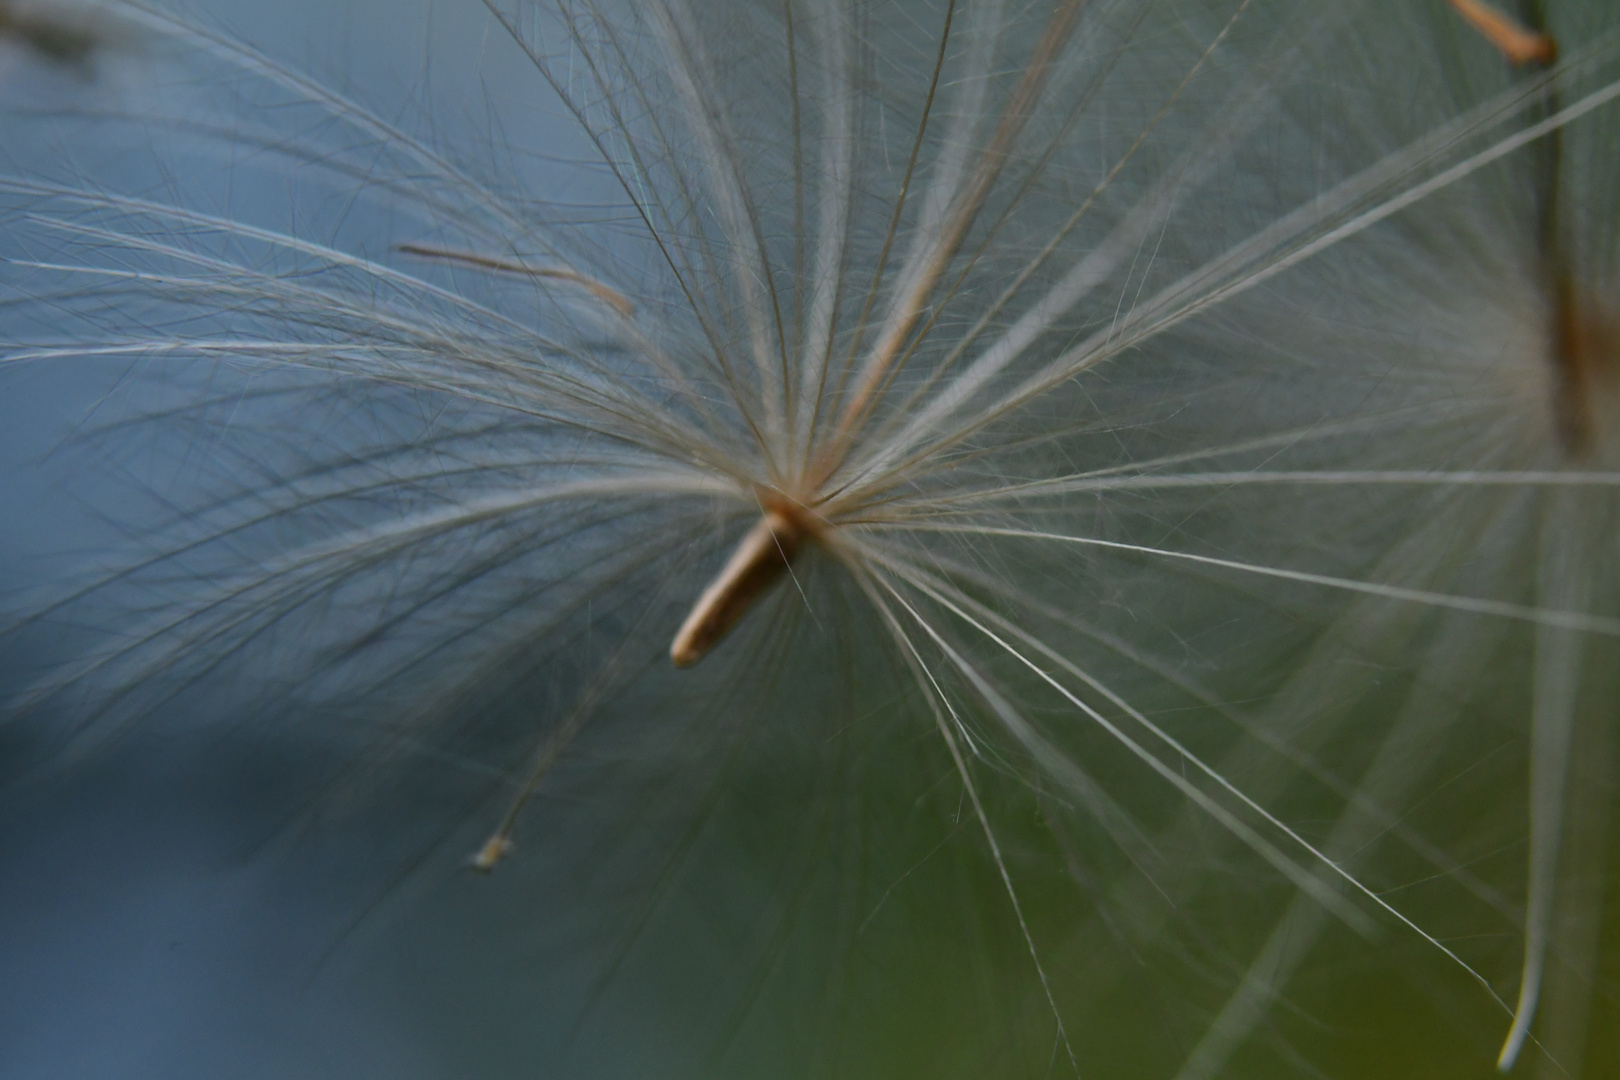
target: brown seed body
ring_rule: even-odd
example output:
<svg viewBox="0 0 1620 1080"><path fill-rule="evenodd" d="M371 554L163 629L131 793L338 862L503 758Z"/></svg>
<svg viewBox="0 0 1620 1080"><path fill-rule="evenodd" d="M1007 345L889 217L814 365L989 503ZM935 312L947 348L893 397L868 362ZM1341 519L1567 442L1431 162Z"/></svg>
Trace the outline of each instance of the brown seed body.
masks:
<svg viewBox="0 0 1620 1080"><path fill-rule="evenodd" d="M687 666L702 658L786 569L811 530L804 514L773 507L743 537L728 562L699 598L671 644L670 655L676 666Z"/></svg>
<svg viewBox="0 0 1620 1080"><path fill-rule="evenodd" d="M1553 38L1524 26L1509 16L1481 0L1449 0L1453 7L1513 64L1521 65L1533 62L1544 65L1553 63L1557 56L1557 45Z"/></svg>
<svg viewBox="0 0 1620 1080"><path fill-rule="evenodd" d="M46 12L18 11L14 3L0 2L0 38L9 38L29 47L45 59L63 64L83 64L98 44L96 37L82 24L82 20L69 17L53 17Z"/></svg>
<svg viewBox="0 0 1620 1080"><path fill-rule="evenodd" d="M1572 284L1560 282L1555 294L1551 357L1555 370L1554 411L1559 434L1567 455L1576 460L1588 457L1598 443L1612 439L1617 401L1620 397L1620 321L1587 297L1578 296Z"/></svg>

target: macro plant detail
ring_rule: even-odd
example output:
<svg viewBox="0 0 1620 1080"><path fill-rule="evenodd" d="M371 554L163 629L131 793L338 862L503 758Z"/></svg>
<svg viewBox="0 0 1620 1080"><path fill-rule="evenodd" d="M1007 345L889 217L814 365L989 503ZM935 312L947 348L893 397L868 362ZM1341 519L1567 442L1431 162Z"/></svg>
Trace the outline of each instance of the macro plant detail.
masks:
<svg viewBox="0 0 1620 1080"><path fill-rule="evenodd" d="M1175 0L489 4L427 17L422 74L398 63L319 75L196 14L138 3L109 5L95 84L13 90L3 177L6 369L77 365L113 376L70 452L133 474L116 546L18 598L7 637L52 654L12 698L15 719L70 759L113 752L132 731L230 729L322 754L332 802L406 807L426 820L377 903L470 850L484 889L534 897L582 938L583 1002L559 1046L641 994L687 1020L670 1072L1381 1076L1398 1067L1599 1075L1616 1059L1608 822L1620 663L1616 531L1620 413L1620 238L1610 180L1620 168L1620 24L1599 5ZM1391 1024L1433 1051L1336 1043L1381 996L1413 1005ZM629 1067L600 1041L585 1072Z"/></svg>

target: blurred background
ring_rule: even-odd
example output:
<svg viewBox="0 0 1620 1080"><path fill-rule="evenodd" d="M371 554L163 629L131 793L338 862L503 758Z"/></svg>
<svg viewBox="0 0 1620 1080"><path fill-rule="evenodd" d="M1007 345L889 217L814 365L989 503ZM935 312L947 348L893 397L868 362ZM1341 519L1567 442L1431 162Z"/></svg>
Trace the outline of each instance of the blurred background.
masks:
<svg viewBox="0 0 1620 1080"><path fill-rule="evenodd" d="M828 687L796 692L754 679L746 656L693 682L682 699L631 700L588 731L528 814L514 857L488 877L466 868L503 803L499 781L476 746L419 748L381 782L364 769L369 742L351 704L299 705L275 724L238 686L274 684L273 672L192 687L114 737L86 749L68 740L75 703L63 700L0 727L0 1070L5 1078L354 1077L1071 1076L1006 892L942 748L900 685L868 673L853 704ZM1174 1077L1247 969L1252 946L1290 890L1255 885L1235 857L1180 896L1188 920L1144 937L1128 889L1074 859L1040 790L1007 776L986 794L1084 1076ZM133 547L248 460L198 437L198 426L269 425L274 406L227 402L182 424L125 426L199 386L119 360L14 365L0 379L0 586L21 603ZM512 183L535 185L561 204L597 199L586 143L478 6L375 0L262 4L217 0L197 20L452 142L475 129L504 131ZM113 185L207 195L219 212L280 229L302 181L198 131L192 176L165 173L166 146L148 155L83 139L79 125L143 115L174 94L210 94L153 34L90 9L5 6L83 27L85 48L0 22L1 151L14 174L61 167ZM1508 1017L1425 943L1388 931L1369 941L1334 923L1313 947L1309 964L1220 1075L1488 1077ZM120 627L64 620L6 640L0 677L17 686ZM1620 966L1620 926L1606 914L1586 1076L1620 1062L1612 973ZM383 202L320 193L322 235L355 247L405 232ZM1494 737L1516 754L1523 671L1503 671L1457 753L1463 765ZM404 408L335 407L327 439L363 446L370 421L410 431ZM1463 783L1446 805L1454 835L1501 812L1501 788ZM821 626L796 625L794 647L840 665L859 647ZM319 148L321 133L267 113L247 118ZM561 681L512 707L557 711L568 689ZM49 321L8 288L0 318ZM1523 844L1476 852L1481 861L1523 862ZM1511 969L1518 939L1502 934L1502 964ZM1593 842L1612 869L1614 837ZM1333 719L1353 734L1358 715Z"/></svg>

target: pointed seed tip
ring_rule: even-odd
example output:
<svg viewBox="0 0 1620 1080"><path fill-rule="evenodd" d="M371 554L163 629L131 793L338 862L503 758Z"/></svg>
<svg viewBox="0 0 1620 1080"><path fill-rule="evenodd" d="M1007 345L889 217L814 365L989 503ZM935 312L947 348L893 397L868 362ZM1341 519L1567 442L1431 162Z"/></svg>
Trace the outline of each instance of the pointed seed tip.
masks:
<svg viewBox="0 0 1620 1080"><path fill-rule="evenodd" d="M510 853L514 843L507 837L499 833L489 839L469 861L469 866L483 874L491 873L501 860Z"/></svg>

